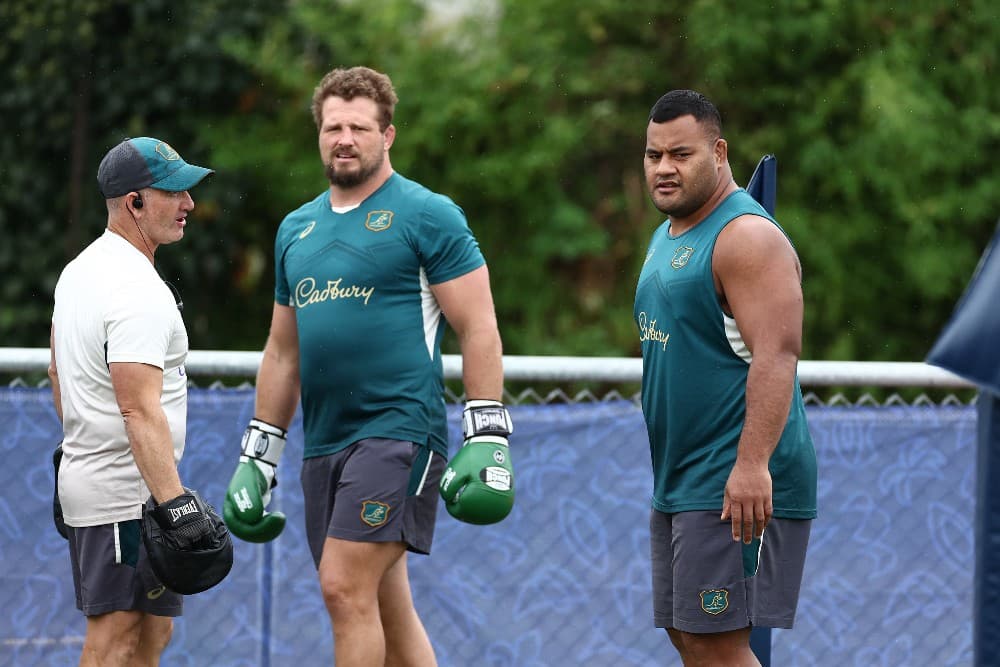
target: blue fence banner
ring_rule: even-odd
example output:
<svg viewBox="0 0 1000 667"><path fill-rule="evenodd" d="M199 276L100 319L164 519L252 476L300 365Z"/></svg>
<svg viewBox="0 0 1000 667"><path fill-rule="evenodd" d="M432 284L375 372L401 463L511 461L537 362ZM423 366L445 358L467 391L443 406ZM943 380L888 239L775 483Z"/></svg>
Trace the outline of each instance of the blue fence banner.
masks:
<svg viewBox="0 0 1000 667"><path fill-rule="evenodd" d="M517 500L512 514L498 525L477 527L457 522L440 507L432 556L409 556L414 599L443 667L485 664L495 667L659 667L680 664L665 632L652 626L648 523L652 479L646 432L640 409L630 401L511 406L517 428L510 447L517 473ZM795 629L773 631L772 662L782 666L904 665L967 666L972 659L976 409L967 405L808 407L808 416L819 459L819 518L814 522ZM292 425L272 504L290 517L283 534L262 546L236 541L235 565L228 578L212 590L188 598L162 663L166 667L264 667L325 665L332 662L332 633L304 536L301 492L297 479L302 448L301 420ZM84 619L75 606L67 547L52 525L52 452L61 432L47 389L0 388L0 419L6 432L0 443L0 642L0 665L76 665L85 629ZM253 411L252 389L191 389L187 449L181 465L182 480L219 508L238 455L240 436ZM459 406L450 406L453 453L459 445Z"/></svg>

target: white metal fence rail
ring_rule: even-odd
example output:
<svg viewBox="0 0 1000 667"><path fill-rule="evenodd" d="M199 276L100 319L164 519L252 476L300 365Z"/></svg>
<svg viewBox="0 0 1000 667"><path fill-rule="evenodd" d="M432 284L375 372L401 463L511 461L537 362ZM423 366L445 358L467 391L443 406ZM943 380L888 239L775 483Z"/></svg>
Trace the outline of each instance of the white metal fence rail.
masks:
<svg viewBox="0 0 1000 667"><path fill-rule="evenodd" d="M855 362L806 360L799 363L799 377L801 385L811 387L834 386L865 386L964 389L974 387L969 382L945 370L920 362ZM641 381L642 363L640 358L557 356L532 356L510 355L504 357L504 372L506 381L517 381L630 383ZM202 378L237 377L253 378L260 363L261 351L194 350L189 353L186 369L189 376ZM49 362L49 348L0 348L0 374L45 373ZM445 378L461 378L461 357L457 355L443 355Z"/></svg>

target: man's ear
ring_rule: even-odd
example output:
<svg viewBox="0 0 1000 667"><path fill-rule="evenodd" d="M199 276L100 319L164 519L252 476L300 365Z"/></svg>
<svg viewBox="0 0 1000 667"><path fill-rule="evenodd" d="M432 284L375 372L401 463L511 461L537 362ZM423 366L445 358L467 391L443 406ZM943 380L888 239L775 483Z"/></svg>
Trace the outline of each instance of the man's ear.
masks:
<svg viewBox="0 0 1000 667"><path fill-rule="evenodd" d="M714 148L715 157L717 164L722 165L728 160L728 145L725 139L720 137L716 140Z"/></svg>

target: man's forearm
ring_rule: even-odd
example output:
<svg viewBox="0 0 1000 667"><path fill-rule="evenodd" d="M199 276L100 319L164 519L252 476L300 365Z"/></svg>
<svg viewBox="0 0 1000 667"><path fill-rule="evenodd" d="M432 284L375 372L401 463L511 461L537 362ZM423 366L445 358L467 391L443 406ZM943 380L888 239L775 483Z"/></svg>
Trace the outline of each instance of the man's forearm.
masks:
<svg viewBox="0 0 1000 667"><path fill-rule="evenodd" d="M48 367L47 372L50 382L54 406L57 416L62 423L63 417L61 401L61 392L59 383L58 372L55 355L54 326L50 330L50 363Z"/></svg>
<svg viewBox="0 0 1000 667"><path fill-rule="evenodd" d="M50 383L54 407L57 417L61 423L63 420L63 415L61 401L61 392L57 373L56 373L54 368L49 370Z"/></svg>
<svg viewBox="0 0 1000 667"><path fill-rule="evenodd" d="M299 400L300 390L299 368L297 359L283 358L265 350L256 379L255 417L267 423L287 429L292 420Z"/></svg>
<svg viewBox="0 0 1000 667"><path fill-rule="evenodd" d="M166 417L162 410L153 410L148 413L134 412L124 415L126 432L136 464L151 493L156 501L161 503L174 498L183 492L174 457L173 441Z"/></svg>
<svg viewBox="0 0 1000 667"><path fill-rule="evenodd" d="M503 385L502 346L499 334L495 328L484 328L477 331L470 331L459 339L463 363L462 374L466 397L472 399L502 400Z"/></svg>
<svg viewBox="0 0 1000 667"><path fill-rule="evenodd" d="M738 449L738 459L749 463L766 464L777 445L786 424L791 404L798 357L788 354L759 357L755 355L748 372L746 396L746 412Z"/></svg>

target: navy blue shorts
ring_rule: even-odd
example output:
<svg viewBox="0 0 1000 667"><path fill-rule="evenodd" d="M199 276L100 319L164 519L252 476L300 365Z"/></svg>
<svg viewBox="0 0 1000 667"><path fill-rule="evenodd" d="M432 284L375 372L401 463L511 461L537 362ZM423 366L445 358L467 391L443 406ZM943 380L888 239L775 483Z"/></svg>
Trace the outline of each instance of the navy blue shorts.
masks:
<svg viewBox="0 0 1000 667"><path fill-rule="evenodd" d="M140 535L140 519L87 527L67 527L71 565L77 606L87 617L117 611L138 611L159 616L173 617L182 615L183 596L167 589L152 572Z"/></svg>
<svg viewBox="0 0 1000 667"><path fill-rule="evenodd" d="M672 628L691 633L711 633L731 631L752 626L791 628L794 621L812 520L771 519L761 540L745 545L732 539L731 521L720 520L720 511L695 511L670 514L652 510L650 520L654 622L656 627Z"/></svg>
<svg viewBox="0 0 1000 667"><path fill-rule="evenodd" d="M318 568L326 537L365 542L402 542L414 553L429 554L432 543L439 495L438 484L446 463L445 459L428 448L406 441L369 437L333 454L304 460L300 477L304 496L306 535L314 561Z"/></svg>

